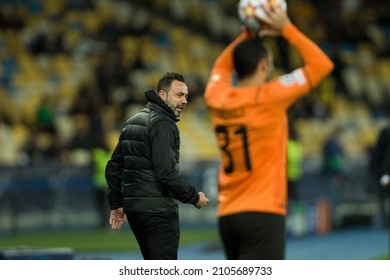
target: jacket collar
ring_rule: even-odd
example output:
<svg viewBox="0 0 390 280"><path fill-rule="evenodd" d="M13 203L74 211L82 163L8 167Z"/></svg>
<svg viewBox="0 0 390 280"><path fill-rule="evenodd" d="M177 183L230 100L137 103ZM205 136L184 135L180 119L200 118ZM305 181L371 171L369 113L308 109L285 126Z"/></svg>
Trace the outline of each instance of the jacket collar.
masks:
<svg viewBox="0 0 390 280"><path fill-rule="evenodd" d="M180 121L179 120L175 115L172 109L163 101L155 90L149 90L144 93L148 101L147 106L148 107L152 107L166 114L170 117L176 122Z"/></svg>

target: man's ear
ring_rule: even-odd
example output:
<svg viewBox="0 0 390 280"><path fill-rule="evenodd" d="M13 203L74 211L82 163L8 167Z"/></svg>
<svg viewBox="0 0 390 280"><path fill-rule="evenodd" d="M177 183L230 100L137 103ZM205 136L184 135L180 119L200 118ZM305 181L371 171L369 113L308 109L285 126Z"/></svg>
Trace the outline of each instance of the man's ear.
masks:
<svg viewBox="0 0 390 280"><path fill-rule="evenodd" d="M258 66L258 70L261 70L263 72L267 72L269 65L268 61L265 59L261 59L258 63L257 68Z"/></svg>
<svg viewBox="0 0 390 280"><path fill-rule="evenodd" d="M161 98L165 100L166 98L166 94L164 90L160 90L158 93L158 94Z"/></svg>

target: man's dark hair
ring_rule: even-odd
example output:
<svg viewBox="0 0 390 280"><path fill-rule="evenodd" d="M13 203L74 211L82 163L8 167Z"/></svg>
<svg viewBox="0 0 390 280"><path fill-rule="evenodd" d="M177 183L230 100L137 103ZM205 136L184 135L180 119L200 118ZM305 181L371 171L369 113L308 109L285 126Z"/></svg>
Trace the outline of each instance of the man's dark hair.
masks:
<svg viewBox="0 0 390 280"><path fill-rule="evenodd" d="M175 80L183 82L185 82L184 77L184 76L178 73L172 72L166 72L160 79L157 84L157 92L159 92L161 90L165 91L167 94L169 90L173 81Z"/></svg>
<svg viewBox="0 0 390 280"><path fill-rule="evenodd" d="M239 79L243 79L251 76L255 71L259 61L268 57L268 52L263 42L260 38L256 37L256 38L247 39L238 44L235 48L233 54L233 62L237 75Z"/></svg>

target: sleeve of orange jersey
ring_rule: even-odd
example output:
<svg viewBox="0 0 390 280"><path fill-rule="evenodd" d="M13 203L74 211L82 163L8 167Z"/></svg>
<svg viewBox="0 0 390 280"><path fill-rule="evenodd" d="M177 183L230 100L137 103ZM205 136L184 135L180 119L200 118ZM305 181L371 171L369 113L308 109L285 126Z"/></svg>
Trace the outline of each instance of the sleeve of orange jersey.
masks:
<svg viewBox="0 0 390 280"><path fill-rule="evenodd" d="M310 92L310 90L318 85L332 70L334 66L332 62L322 50L312 41L297 29L293 24L289 23L282 29L282 34L289 43L298 50L304 62L304 66L295 70L288 74L279 77L264 85L264 97L276 108L280 108L283 110L287 108L300 97Z"/></svg>
<svg viewBox="0 0 390 280"><path fill-rule="evenodd" d="M248 37L248 32L244 31L232 42L223 50L216 60L211 72L210 78L208 84L206 88L205 94L206 102L216 96L211 93L216 92L216 87L219 88L226 86L227 87L232 85L232 74L234 70L233 61L233 53L234 49L240 42L244 40Z"/></svg>
<svg viewBox="0 0 390 280"><path fill-rule="evenodd" d="M321 80L332 71L334 66L333 63L319 47L296 28L293 24L289 23L284 28L282 31L282 34L290 44L294 46L298 51L302 57L304 61L305 65L303 68L304 73L309 82L310 89L318 85Z"/></svg>

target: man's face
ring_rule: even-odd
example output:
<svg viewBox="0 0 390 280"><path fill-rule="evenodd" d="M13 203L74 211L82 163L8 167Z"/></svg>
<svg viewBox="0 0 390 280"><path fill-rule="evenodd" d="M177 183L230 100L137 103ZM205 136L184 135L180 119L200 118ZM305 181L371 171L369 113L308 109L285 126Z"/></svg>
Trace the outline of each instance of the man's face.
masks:
<svg viewBox="0 0 390 280"><path fill-rule="evenodd" d="M174 80L171 85L170 89L167 93L162 90L160 90L159 94L161 97L165 102L173 111L176 117L179 117L180 115L183 111L187 103L188 95L189 97L188 89L187 85L183 82L175 80Z"/></svg>

